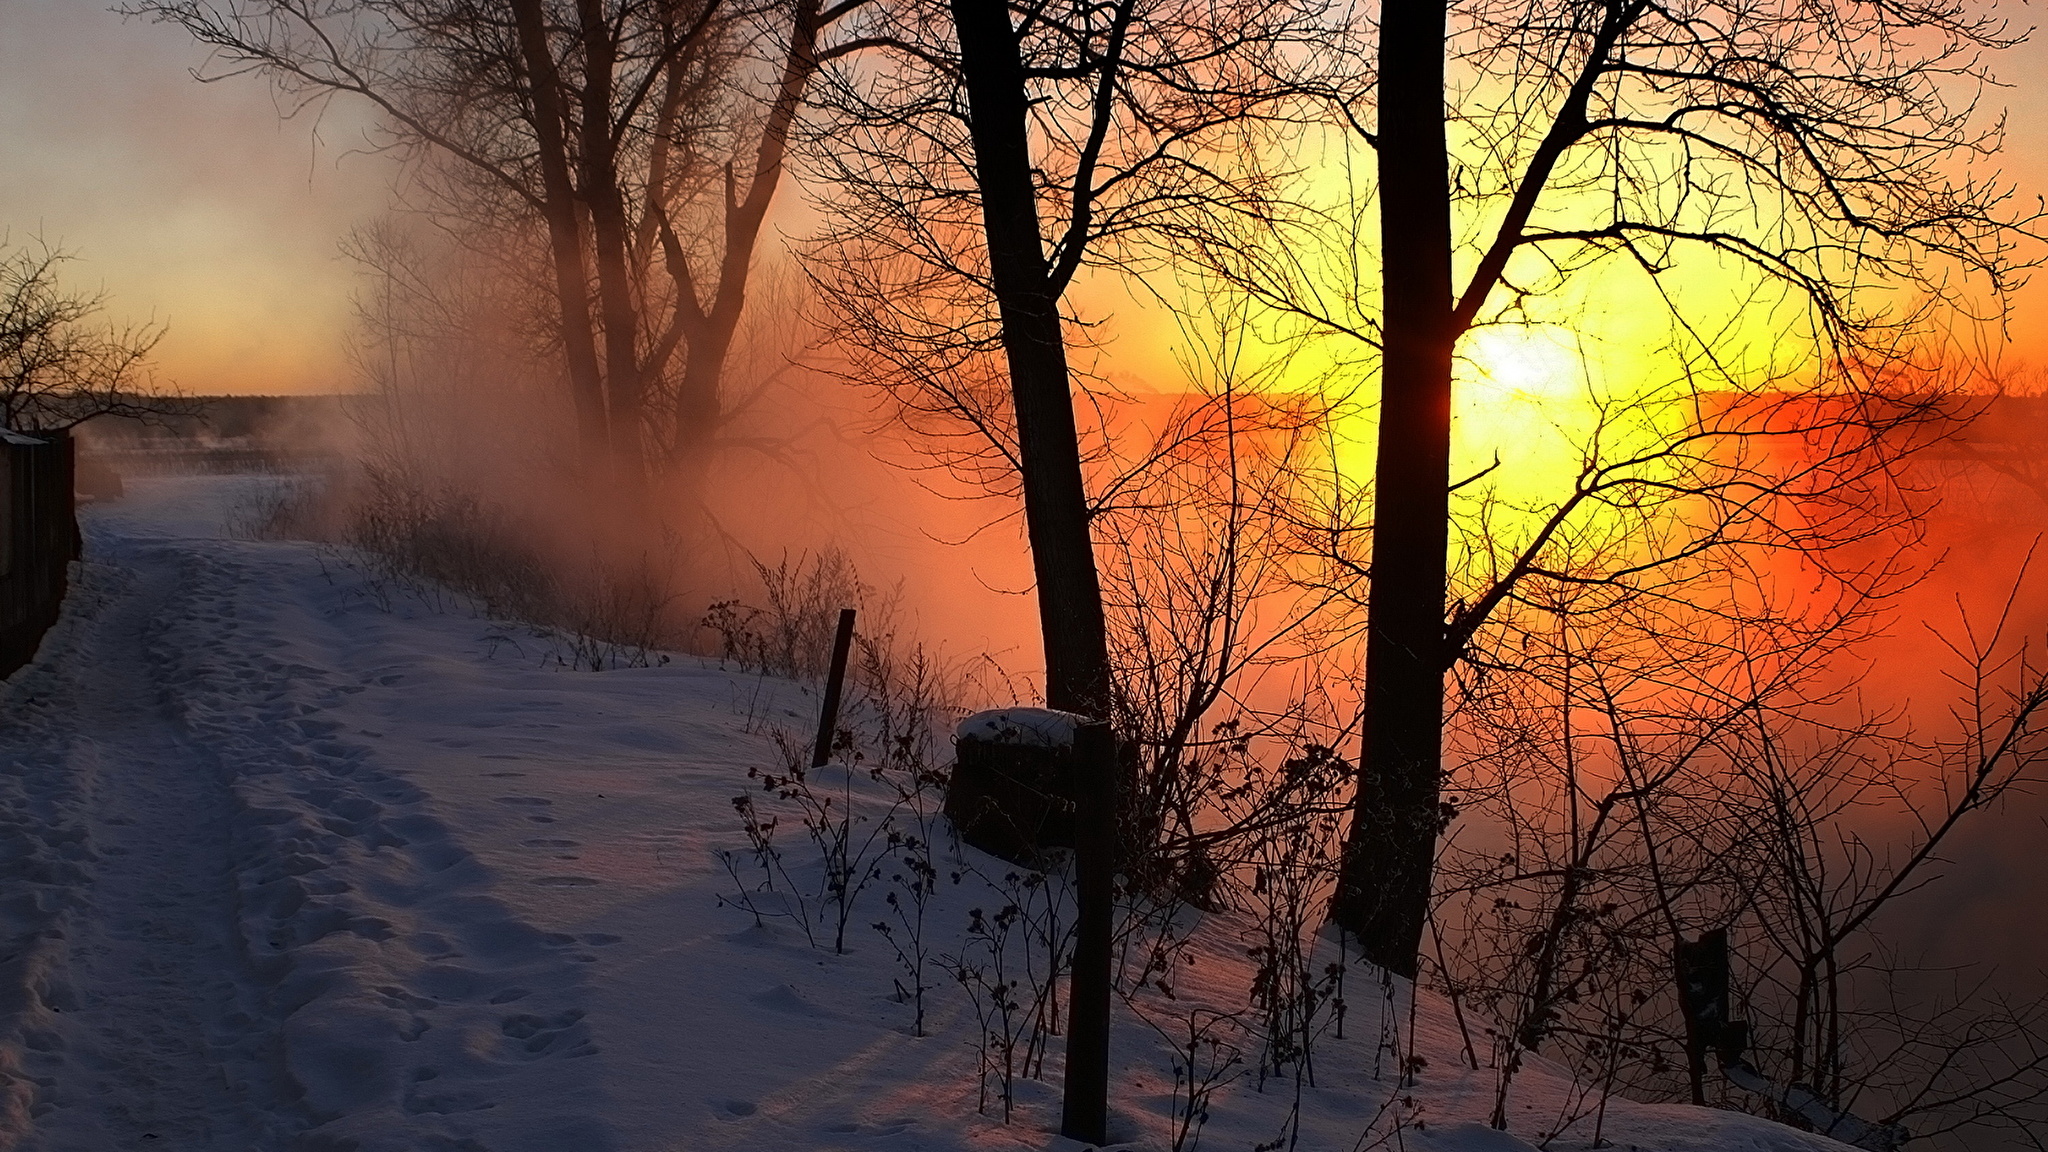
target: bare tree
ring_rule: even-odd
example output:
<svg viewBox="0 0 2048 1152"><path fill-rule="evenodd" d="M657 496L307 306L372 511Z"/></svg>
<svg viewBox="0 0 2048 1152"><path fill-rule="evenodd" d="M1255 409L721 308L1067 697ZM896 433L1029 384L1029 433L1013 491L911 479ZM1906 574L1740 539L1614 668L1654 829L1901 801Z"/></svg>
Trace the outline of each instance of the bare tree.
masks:
<svg viewBox="0 0 2048 1152"><path fill-rule="evenodd" d="M151 417L179 410L174 402L146 395L151 384L149 358L166 331L156 323L122 326L100 320L108 299L104 293L67 289L59 283L59 269L75 256L38 238L13 246L0 236L0 428L29 432L65 430L97 416Z"/></svg>
<svg viewBox="0 0 2048 1152"><path fill-rule="evenodd" d="M2048 770L2042 723L2048 716L2048 684L2029 641L2013 636L2010 603L1988 630L1963 625L1961 639L1944 641L1960 669L1951 731L1920 739L1870 724L1847 730L1761 714L1729 736L1732 788L1725 821L1709 825L1731 863L1751 932L1740 954L1753 965L1750 994L1760 1065L1809 1090L1834 1113L1858 1112L1921 1137L2004 1126L2022 1131L2048 1117L2048 1055L2036 1040L2043 1005L2006 1004L1978 989L1939 989L1939 973L1920 973L1885 942L1885 931L1907 897L1939 880L1943 863L1966 829L2013 794L2039 784ZM1902 815L1907 830L1881 839L1858 814L1872 807Z"/></svg>
<svg viewBox="0 0 2048 1152"><path fill-rule="evenodd" d="M855 352L851 375L885 387L902 417L928 437L942 459L1000 495L1020 494L1036 580L1051 706L1105 715L1114 705L1110 661L1091 523L1108 480L1090 480L1101 427L1075 408L1098 384L1073 362L1073 350L1087 346L1087 328L1066 303L1073 284L1089 268L1141 273L1154 244L1192 210L1255 212L1265 189L1253 173L1221 170L1213 149L1279 108L1293 88L1280 82L1282 58L1314 41L1314 8L1263 4L1189 5L1177 0L1120 0L1113 4L1012 5L991 0L961 0L948 6L908 2L871 9L868 37L883 53L872 67L846 68L822 101L830 144L818 152L836 220L820 246L819 286Z"/></svg>
<svg viewBox="0 0 2048 1152"><path fill-rule="evenodd" d="M455 0L355 0L329 5L286 0L144 0L123 10L178 24L217 53L210 79L252 72L266 76L300 108L338 96L366 101L380 117L378 146L415 160L436 211L483 234L479 247L532 256L530 272L551 303L546 311L576 412L587 472L612 475L629 497L649 474L678 467L699 478L725 412L719 386L741 318L765 219L781 181L788 143L810 79L823 63L852 48L825 46L822 38L867 0L729 3L724 0L515 0L502 10Z"/></svg>
<svg viewBox="0 0 2048 1152"><path fill-rule="evenodd" d="M1829 598L1817 609L1767 597L1770 573L1727 564L1715 584L1734 591L1719 614L1688 608L1685 629L1672 629L1662 597L1605 586L1537 578L1499 620L1515 665L1468 664L1451 738L1464 763L1454 795L1466 818L1444 847L1436 917L1445 937L1441 980L1494 1015L1495 1125L1506 1125L1510 1090L1524 1053L1545 1050L1574 1064L1594 1091L1566 1123L1600 1125L1600 1099L1614 1089L1735 1106L1864 1141L2027 1129L2048 1099L2048 1065L2032 1035L2041 1007L2007 1003L1981 988L1940 989L1945 974L1919 971L1886 940L1902 899L1939 880L1940 861L1979 816L2041 776L2042 679L2013 636L1972 634L1953 650L1964 671L1954 734L1924 742L1890 717L1865 715L1841 676L1842 658L1883 622L1887 600L1870 596ZM1743 1047L1728 1035L1698 1035L1670 976L1680 944L1713 930L1728 934L1736 962L1734 1012L1747 1021L1742 1086L1714 1075L1709 1055Z"/></svg>
<svg viewBox="0 0 2048 1152"><path fill-rule="evenodd" d="M1980 127L1974 93L1990 80L1983 58L2018 37L1963 2L1861 4L1852 11L1794 0L1759 5L1703 0L1674 7L1637 0L1591 0L1559 8L1500 2L1385 6L1365 90L1337 93L1340 119L1377 160L1370 210L1338 211L1335 249L1297 233L1246 258L1217 260L1237 283L1311 330L1355 338L1377 362L1381 381L1365 684L1366 748L1345 882L1334 908L1373 961L1412 974L1426 917L1433 847L1441 828L1443 677L1499 594L1459 591L1460 620L1450 621L1452 375L1460 341L1480 326L1529 318L1540 300L1604 261L1642 273L1645 299L1668 306L1714 388L1740 383L1746 370L1703 316L1688 313L1670 273L1708 263L1737 269L1775 305L1802 318L1813 378L1840 394L1872 391L1923 320L1965 302L1964 282L1997 304L2021 262L2012 248L2033 218L2009 209L2005 185L1968 174L1969 163L1995 150L1998 129ZM1375 217L1377 240L1361 240L1356 223ZM1472 259L1455 277L1456 254Z"/></svg>
<svg viewBox="0 0 2048 1152"><path fill-rule="evenodd" d="M1458 706L1447 734L1462 766L1450 799L1467 818L1444 851L1439 923L1451 946L1438 949L1442 978L1494 1015L1495 1125L1506 1123L1509 1092L1524 1055L1558 1039L1605 1083L1634 1080L1668 1054L1644 1035L1669 1020L1669 995L1645 1000L1643 989L1664 989L1671 942L1725 922L1731 899L1725 857L1696 842L1672 843L1662 827L1679 813L1717 815L1726 731L1791 697L1810 701L1827 660L1869 630L1886 600L1851 582L1812 603L1781 604L1757 595L1759 580L1741 549L1705 548L1684 558L1661 556L1654 580L1612 580L1618 558L1638 551L1643 523L1611 515L1606 523L1574 524L1496 614L1494 637L1459 669Z"/></svg>

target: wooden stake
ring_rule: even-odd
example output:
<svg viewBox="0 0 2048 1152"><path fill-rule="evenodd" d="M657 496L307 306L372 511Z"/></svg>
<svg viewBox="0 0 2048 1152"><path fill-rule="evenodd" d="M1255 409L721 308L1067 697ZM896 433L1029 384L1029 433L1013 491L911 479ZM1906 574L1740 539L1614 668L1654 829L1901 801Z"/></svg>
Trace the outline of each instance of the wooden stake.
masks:
<svg viewBox="0 0 2048 1152"><path fill-rule="evenodd" d="M829 761L840 706L845 673L854 627L856 612L855 608L843 608L840 614L826 689L811 764L812 769L824 766Z"/></svg>
<svg viewBox="0 0 2048 1152"><path fill-rule="evenodd" d="M1078 726L1073 749L1075 779L1077 924L1071 971L1068 1038L1065 1070L1062 1135L1097 1146L1106 1142L1110 1010L1112 998L1113 889L1118 768L1113 738L1108 723L1093 721Z"/></svg>

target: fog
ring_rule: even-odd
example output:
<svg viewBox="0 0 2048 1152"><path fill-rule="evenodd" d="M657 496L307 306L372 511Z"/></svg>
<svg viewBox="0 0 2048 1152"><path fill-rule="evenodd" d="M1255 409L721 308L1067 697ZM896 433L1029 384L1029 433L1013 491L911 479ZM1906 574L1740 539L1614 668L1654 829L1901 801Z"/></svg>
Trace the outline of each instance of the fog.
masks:
<svg viewBox="0 0 2048 1152"><path fill-rule="evenodd" d="M704 616L721 600L764 605L763 570L844 554L858 571L867 621L978 675L954 707L1039 701L1046 665L1023 517L1001 443L973 468L946 468L949 446L880 387L928 371L914 339L878 352L863 337L899 335L808 277L844 202L791 176L738 270L752 288L731 349L716 366L712 419L697 422L683 359L663 360L641 381L642 352L716 344L703 324L680 342L697 290L677 266L723 267L747 166L688 157L700 170L676 182L674 216L645 213L619 270L571 248L598 212L587 193L559 227L521 141L488 179L430 157L404 166L372 149L374 121L351 103L284 104L257 78L194 83L209 58L178 30L126 20L80 0L0 0L0 223L79 251L76 280L105 285L117 319L169 322L157 364L165 387L192 393L348 394L348 401L292 412L279 440L316 447L302 491L257 530L359 547L357 562L471 592L499 613L636 647L719 655ZM1880 633L1829 666L1842 714L1880 715L1931 740L1953 735L1964 663L1949 647L1999 619L2048 663L2048 548L2047 436L2040 407L2005 405L1980 435L1991 455L1939 449L1901 473L1922 511L1917 530L1883 536L1919 578L1886 601ZM2048 830L2048 788L1971 819L1945 852L1944 877L1889 914L1883 927L1907 959L1992 973L2001 992L2048 994L2048 921L2027 911L2048 904L2038 847ZM1073 357L1099 394L1080 419L1091 450L1120 428L1133 458L1218 348L1203 348L1137 287L1084 280L1069 303L1100 324ZM1361 597L1336 598L1319 657L1242 691L1202 722L1318 697L1320 732L1353 757ZM2009 327L1984 326L1973 341L1991 377L2031 382L2048 359L2048 284L2017 293ZM944 416L1012 435L990 306L967 307L982 342L929 373L980 388ZM2048 45L2014 59L2013 163L2038 185L2048 157ZM1286 379L1285 348L1272 350L1274 395L1346 391L1368 379ZM663 172L671 120L637 138L626 164ZM1895 806L1855 824L1880 846L1915 829ZM1219 537L1200 524L1182 540L1197 569ZM1097 554L1119 558L1136 547L1128 536L1097 527ZM692 141L716 149L756 126L744 117ZM597 363L615 317L633 311L633 334ZM602 428L594 435L578 356L588 356ZM1509 437L1541 412L1490 412ZM1160 611L1169 644L1201 630ZM1160 300L1174 295L1176 267L1152 268ZM1549 492L1549 478L1513 477L1516 493ZM1792 582L1799 564L1757 570Z"/></svg>

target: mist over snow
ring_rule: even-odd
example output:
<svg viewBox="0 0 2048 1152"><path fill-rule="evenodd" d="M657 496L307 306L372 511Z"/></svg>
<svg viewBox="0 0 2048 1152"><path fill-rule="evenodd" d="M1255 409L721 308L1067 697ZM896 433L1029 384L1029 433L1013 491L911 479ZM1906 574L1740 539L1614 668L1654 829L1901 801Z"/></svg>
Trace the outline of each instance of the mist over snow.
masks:
<svg viewBox="0 0 2048 1152"><path fill-rule="evenodd" d="M816 700L805 688L680 654L657 666L591 674L562 668L546 636L373 584L333 548L224 539L223 519L269 478L172 477L134 480L127 501L86 511L90 562L39 659L0 688L0 827L11 882L0 920L0 1147L41 1150L97 1148L451 1150L1079 1148L1057 1137L1057 1094L1036 1080L1017 1080L1013 1124L975 1106L978 1030L970 996L952 979L931 980L926 1036L915 1036L898 963L867 921L885 915L879 886L837 955L770 908L758 923L720 852L746 854L731 797L758 788L746 771L782 763L768 733L811 723ZM1588 1148L1597 1114L1591 1088L1538 1058L1522 1075L1509 1134L1484 1128L1495 1074L1470 1069L1450 1006L1353 970L1343 1037L1322 1040L1312 1088L1240 1072L1210 1100L1203 1147L1235 1148L1274 1138L1298 1104L1303 1148L1388 1147L1488 1152L1544 1147ZM1735 1113L1615 1099L1597 1117L1608 1146L1667 1152L1834 1149L1832 1142ZM1174 1060L1164 1035L1123 1009L1115 1017L1112 1138L1122 1146L1160 1150L1173 1144ZM929 922L952 950L972 908L996 908L1011 868L941 834L940 879ZM1193 1001L1247 977L1239 922L1221 915L1205 926L1177 995ZM815 886L817 862L785 838L790 879ZM874 816L884 799L857 777L852 802Z"/></svg>

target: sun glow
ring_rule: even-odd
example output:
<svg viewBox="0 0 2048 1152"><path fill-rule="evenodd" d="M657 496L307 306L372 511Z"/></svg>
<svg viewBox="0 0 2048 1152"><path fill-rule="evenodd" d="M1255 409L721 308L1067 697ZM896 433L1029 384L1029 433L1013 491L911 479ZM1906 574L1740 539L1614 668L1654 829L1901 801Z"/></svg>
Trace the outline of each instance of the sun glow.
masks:
<svg viewBox="0 0 2048 1152"><path fill-rule="evenodd" d="M1458 478L1485 472L1489 478L1480 486L1516 504L1546 504L1580 467L1582 438L1595 417L1602 367L1598 356L1588 353L1582 334L1556 324L1502 324L1478 328L1459 342L1453 392L1453 468Z"/></svg>
<svg viewBox="0 0 2048 1152"><path fill-rule="evenodd" d="M1572 334L1556 326L1488 326L1470 334L1462 350L1469 369L1461 374L1460 384L1472 399L1547 401L1567 399L1584 393L1588 371L1574 346Z"/></svg>

